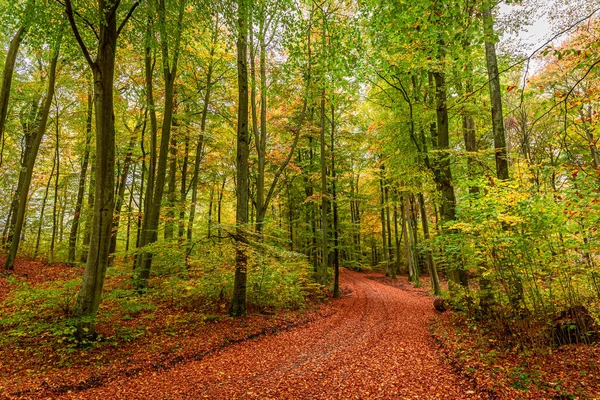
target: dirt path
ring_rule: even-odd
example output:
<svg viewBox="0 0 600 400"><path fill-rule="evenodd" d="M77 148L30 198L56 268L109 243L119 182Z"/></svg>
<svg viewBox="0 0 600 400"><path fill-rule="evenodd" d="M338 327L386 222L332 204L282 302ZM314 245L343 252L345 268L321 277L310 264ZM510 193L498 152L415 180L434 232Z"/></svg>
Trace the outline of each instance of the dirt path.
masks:
<svg viewBox="0 0 600 400"><path fill-rule="evenodd" d="M431 344L426 322L434 315L430 297L384 285L358 273L343 270L341 280L345 295L334 304L338 311L331 316L283 333L237 344L201 360L182 364L164 373L151 373L112 382L106 385L79 393L67 394L65 398L181 399L196 398L223 399L362 399L380 398L421 399L461 399L478 398L469 385L443 365Z"/></svg>

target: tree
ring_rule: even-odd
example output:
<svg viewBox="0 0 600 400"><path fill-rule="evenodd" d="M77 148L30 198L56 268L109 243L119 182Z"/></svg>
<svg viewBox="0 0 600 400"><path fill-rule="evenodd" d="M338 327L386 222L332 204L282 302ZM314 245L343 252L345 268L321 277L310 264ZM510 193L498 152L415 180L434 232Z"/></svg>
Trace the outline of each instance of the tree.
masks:
<svg viewBox="0 0 600 400"><path fill-rule="evenodd" d="M97 30L97 51L94 59L86 45L77 25L71 0L65 0L65 11L76 40L92 72L94 83L94 100L96 132L95 198L91 231L91 240L82 282L77 298L73 316L77 321L77 334L80 339L95 336L95 318L100 302L106 272L109 262L111 233L114 205L115 143L113 89L117 41L122 31L138 6L138 0L133 3L119 25L116 24L121 1L116 0L112 3L102 0L97 0L96 5L100 20Z"/></svg>
<svg viewBox="0 0 600 400"><path fill-rule="evenodd" d="M238 99L237 122L236 178L236 245L235 270L233 295L229 311L230 315L239 316L246 313L246 291L248 258L246 247L246 233L248 221L249 168L248 164L250 136L248 123L249 119L248 111L249 101L249 93L247 59L247 52L249 5L247 0L237 0L237 39L236 43L237 59Z"/></svg>

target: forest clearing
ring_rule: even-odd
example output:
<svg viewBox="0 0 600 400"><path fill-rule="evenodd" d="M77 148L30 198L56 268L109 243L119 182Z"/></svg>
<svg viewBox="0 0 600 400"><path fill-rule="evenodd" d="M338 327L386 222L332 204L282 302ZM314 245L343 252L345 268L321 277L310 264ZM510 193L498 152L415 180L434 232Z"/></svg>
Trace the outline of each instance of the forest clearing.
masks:
<svg viewBox="0 0 600 400"><path fill-rule="evenodd" d="M0 0L0 67L0 398L247 398L600 399L600 158L597 147L600 136L600 2L596 0L355 0Z"/></svg>

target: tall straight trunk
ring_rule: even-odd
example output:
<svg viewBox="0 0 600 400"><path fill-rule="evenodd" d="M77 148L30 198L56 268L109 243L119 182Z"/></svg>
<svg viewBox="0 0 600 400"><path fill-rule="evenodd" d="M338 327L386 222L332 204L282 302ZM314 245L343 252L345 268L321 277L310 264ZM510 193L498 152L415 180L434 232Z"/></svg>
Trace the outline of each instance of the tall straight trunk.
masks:
<svg viewBox="0 0 600 400"><path fill-rule="evenodd" d="M87 102L88 106L87 109L86 132L85 148L82 160L81 171L79 178L78 189L73 219L69 237L69 244L68 263L72 266L75 262L77 241L83 201L85 189L86 178L89 161L90 151L90 146L92 137L91 133L92 127L93 102L91 89L88 93Z"/></svg>
<svg viewBox="0 0 600 400"><path fill-rule="evenodd" d="M214 185L214 181L211 185L209 200L208 214L207 229L207 237L211 239L212 218L213 207L214 201L214 194L215 190Z"/></svg>
<svg viewBox="0 0 600 400"><path fill-rule="evenodd" d="M90 243L91 239L91 230L95 200L96 174L95 172L96 168L95 156L93 157L91 168L90 181L89 185L84 228L84 234L82 244L81 263L87 263L87 257Z"/></svg>
<svg viewBox="0 0 600 400"><path fill-rule="evenodd" d="M492 119L494 142L495 151L496 171L497 178L501 180L509 180L509 170L506 143L502 104L502 98L497 58L494 41L494 24L492 10L491 6L485 5L482 11L484 20L486 60L492 109Z"/></svg>
<svg viewBox="0 0 600 400"><path fill-rule="evenodd" d="M331 106L331 145L330 149L331 155L331 167L332 189L333 217L333 236L334 242L333 261L332 259L334 270L334 284L333 297L337 299L340 295L339 290L339 230L338 207L337 203L336 180L335 157L336 157L335 148L335 109L333 103Z"/></svg>
<svg viewBox="0 0 600 400"><path fill-rule="evenodd" d="M440 159L438 160L439 170L439 176L438 185L442 195L441 219L442 223L445 223L456 220L456 199L452 179L452 174L450 164L450 156L448 152L449 146L449 128L447 102L447 93L445 75L442 71L432 73L435 82L437 127L437 148L440 152ZM468 280L465 270L460 269L449 271L449 276L452 281L463 286L468 286Z"/></svg>
<svg viewBox="0 0 600 400"><path fill-rule="evenodd" d="M56 130L55 151L56 171L54 191L53 212L53 224L51 240L50 245L49 260L49 264L52 265L54 261L55 245L57 233L57 226L58 222L57 217L57 210L59 194L60 164L59 137L59 114L58 105L57 103L55 120Z"/></svg>
<svg viewBox="0 0 600 400"><path fill-rule="evenodd" d="M418 240L416 222L412 198L413 194L405 196L405 213L407 221L407 233L410 238L410 244L413 262L413 280L416 287L420 287L422 285L420 283L421 267L419 260L418 245Z"/></svg>
<svg viewBox="0 0 600 400"><path fill-rule="evenodd" d="M475 122L472 115L469 111L465 111L462 120L462 126L465 149L469 154L468 157L468 173L470 178L474 178L474 166L475 164L474 155L477 151L476 132ZM467 71L467 79L465 87L466 91L465 94L473 93L472 70L472 65L469 61L465 67ZM470 185L469 190L470 194L475 194L479 192L479 188L475 185Z"/></svg>
<svg viewBox="0 0 600 400"><path fill-rule="evenodd" d="M95 60L93 60L79 32L75 19L71 0L65 0L66 13L75 37L92 71L94 80L94 99L96 123L95 191L91 236L86 265L83 275L82 284L79 291L74 309L73 316L77 320L78 338L95 337L95 318L100 302L106 271L109 264L109 253L114 203L115 145L114 107L113 90L117 41L120 31L137 6L136 1L125 18L117 29L117 14L119 3L97 0L98 13L102 22L98 28L98 46Z"/></svg>
<svg viewBox="0 0 600 400"><path fill-rule="evenodd" d="M205 91L203 99L203 105L200 128L200 133L196 149L193 176L190 183L192 192L191 202L187 230L187 240L191 243L193 236L193 229L197 205L198 193L198 177L200 170L200 166L203 154L204 141L208 111L213 83L213 73L214 63L213 59L218 38L218 31L219 21L217 16L213 34L213 38L209 58L210 59L207 71Z"/></svg>
<svg viewBox="0 0 600 400"><path fill-rule="evenodd" d="M321 182L321 244L322 260L318 277L321 284L326 284L329 278L328 273L329 262L328 255L329 250L328 241L329 231L328 211L329 207L327 181L327 160L325 136L325 132L326 128L325 123L325 89L321 89L321 93L320 108L321 112L320 147Z"/></svg>
<svg viewBox="0 0 600 400"><path fill-rule="evenodd" d="M26 20L28 17L28 12L35 2L35 0L29 0L26 6L25 11L24 20L13 37L9 44L8 51L6 55L2 76L2 83L0 89L0 142L4 142L4 133L8 110L9 99L10 97L12 82L16 60L20 46L28 30L28 24ZM0 167L2 164L2 152L0 152Z"/></svg>
<svg viewBox="0 0 600 400"><path fill-rule="evenodd" d="M7 242L9 230L9 228L11 224L12 216L15 210L15 203L11 202L9 209L9 211L6 216L5 223L5 224L3 228L1 240L0 244L0 248L4 249L5 246ZM11 193L15 191L17 189L11 188Z"/></svg>
<svg viewBox="0 0 600 400"><path fill-rule="evenodd" d="M248 123L249 118L248 113L249 98L248 83L247 56L248 18L250 6L248 0L238 0L238 19L237 23L238 27L236 47L237 51L238 104L236 167L236 246L235 255L236 261L232 302L229 311L229 315L238 316L246 314L246 293L248 256L243 242L248 222L249 156L249 145L250 139Z"/></svg>
<svg viewBox="0 0 600 400"><path fill-rule="evenodd" d="M153 81L153 77L155 62L155 58L153 54L153 44L152 40L154 33L152 29L153 25L152 19L153 15L148 11L147 22L147 31L144 63L146 100L149 111L150 119L150 144L148 165L148 169L146 175L146 184L145 188L141 189L140 198L140 207L142 207L142 193L144 193L143 213L138 214L140 218L136 243L136 249L143 246L145 231L145 224L150 211L153 207L153 199L156 171L157 153L157 140L158 125L154 98ZM139 252L134 259L134 269L138 266Z"/></svg>
<svg viewBox="0 0 600 400"><path fill-rule="evenodd" d="M389 276L389 264L387 246L386 224L385 209L385 193L383 178L384 170L384 166L382 163L380 166L380 175L379 179L380 193L380 219L381 225L382 247L382 251L383 259L385 263L385 276Z"/></svg>
<svg viewBox="0 0 600 400"><path fill-rule="evenodd" d="M400 270L400 241L398 225L398 213L396 201L394 201L393 209L394 227L395 250L395 264L394 268L399 274ZM398 196L393 196L396 197Z"/></svg>
<svg viewBox="0 0 600 400"><path fill-rule="evenodd" d="M127 209L128 211L127 221L126 236L125 253L128 254L130 246L131 218L132 220L132 208L134 200L135 184L136 178L135 180L136 174L137 164L133 164L132 181L129 194L128 207Z"/></svg>
<svg viewBox="0 0 600 400"><path fill-rule="evenodd" d="M222 205L223 195L226 182L226 177L224 174L218 198L217 209L217 215L218 235L218 239L219 243L221 241L222 233L221 225Z"/></svg>
<svg viewBox="0 0 600 400"><path fill-rule="evenodd" d="M38 256L41 238L41 235L43 224L44 215L48 197L51 182L54 176L54 172L56 167L56 158L54 158L51 172L47 182L41 207L40 212L39 222L37 235L34 253L34 260Z"/></svg>
<svg viewBox="0 0 600 400"><path fill-rule="evenodd" d="M127 179L129 175L129 171L132 163L133 149L136 143L138 129L143 126L143 122L136 126L128 144L125 158L123 162L122 170L117 184L116 193L115 207L113 219L112 230L110 245L111 263L114 259L114 254L116 250L118 232L120 223L122 207L124 201L125 191L127 184Z"/></svg>
<svg viewBox="0 0 600 400"><path fill-rule="evenodd" d="M267 92L266 69L266 54L265 31L266 27L263 16L260 21L259 44L259 58L260 80L260 127L258 132L254 132L256 136L257 160L256 199L256 207L257 211L256 220L256 229L259 234L262 234L264 219L268 205L265 202L265 175L267 128Z"/></svg>
<svg viewBox="0 0 600 400"><path fill-rule="evenodd" d="M181 203L179 215L178 226L178 238L181 242L185 234L185 206L187 195L187 176L188 172L189 152L189 137L186 133L184 144L184 156L182 164L181 184L180 189L180 203Z"/></svg>
<svg viewBox="0 0 600 400"><path fill-rule="evenodd" d="M410 227L407 227L409 220L406 195L402 199L401 209L402 215L402 235L404 238L404 242L407 262L407 266L409 279L411 281L415 281L415 269L414 260L410 238L409 231Z"/></svg>
<svg viewBox="0 0 600 400"><path fill-rule="evenodd" d="M140 243L140 247L155 243L158 237L158 229L162 199L164 192L167 169L168 156L171 140L171 135L174 107L174 84L177 73L181 38L183 27L183 18L186 0L179 0L179 7L177 25L177 30L173 47L173 58L170 60L168 37L166 29L166 12L164 0L159 0L158 7L160 45L162 50L163 72L165 86L163 120L161 134L161 139L156 176L154 183L154 191L151 195L152 199L144 216L142 236ZM142 251L136 261L135 274L135 286L138 293L147 290L152 264L152 253L148 251ZM149 174L149 181L153 177Z"/></svg>
<svg viewBox="0 0 600 400"><path fill-rule="evenodd" d="M441 294L441 290L436 266L433 257L431 250L426 250L426 261L434 294L437 295ZM421 214L421 219L424 238L426 241L430 240L430 235L428 221L426 212L424 195L419 192L418 197Z"/></svg>
<svg viewBox="0 0 600 400"><path fill-rule="evenodd" d="M22 116L21 121L24 133L24 148L21 154L20 161L20 167L17 185L11 203L11 214L6 246L10 249L10 245L13 241L14 229L17 223L20 195L23 192L26 181L28 166L27 166L29 158L34 148L34 144L36 140L36 134L39 127L39 123L41 116L40 104L41 96L37 96L32 100L30 109L26 118ZM40 74L42 73L40 64Z"/></svg>
<svg viewBox="0 0 600 400"><path fill-rule="evenodd" d="M384 183L385 200L386 222L387 241L388 253L388 262L390 266L392 279L396 279L396 274L395 263L393 262L394 256L394 249L392 245L391 220L390 216L389 197L389 186Z"/></svg>
<svg viewBox="0 0 600 400"><path fill-rule="evenodd" d="M25 161L25 168L22 185L17 189L19 192L17 196L18 200L18 206L16 210L16 216L12 237L11 246L5 264L5 270L14 270L14 263L19 247L27 205L27 201L36 160L40 145L46 129L50 110L55 91L56 71L59 54L59 44L57 43L50 66L48 86L37 130L32 138L26 142L30 148L26 150L27 157Z"/></svg>
<svg viewBox="0 0 600 400"><path fill-rule="evenodd" d="M166 219L164 229L164 239L168 241L172 240L174 235L175 213L175 209L177 197L176 188L177 162L177 139L172 135L170 145L169 166L167 194L168 204ZM173 125L176 125L174 121Z"/></svg>

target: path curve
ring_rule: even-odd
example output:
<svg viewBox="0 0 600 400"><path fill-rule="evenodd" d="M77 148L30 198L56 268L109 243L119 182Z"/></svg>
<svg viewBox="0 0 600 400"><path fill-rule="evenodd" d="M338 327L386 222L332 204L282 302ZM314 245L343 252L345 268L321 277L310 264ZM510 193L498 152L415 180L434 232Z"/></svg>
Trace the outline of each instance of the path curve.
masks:
<svg viewBox="0 0 600 400"><path fill-rule="evenodd" d="M466 381L451 372L449 367L441 362L432 343L426 324L434 314L431 298L416 292L402 290L377 282L360 273L343 270L341 276L344 296L333 304L336 310L333 315L285 332L237 344L197 361L187 362L165 372L150 373L114 381L100 387L77 393L67 394L64 398L107 399L182 399L197 398L220 399L469 399L478 398Z"/></svg>

